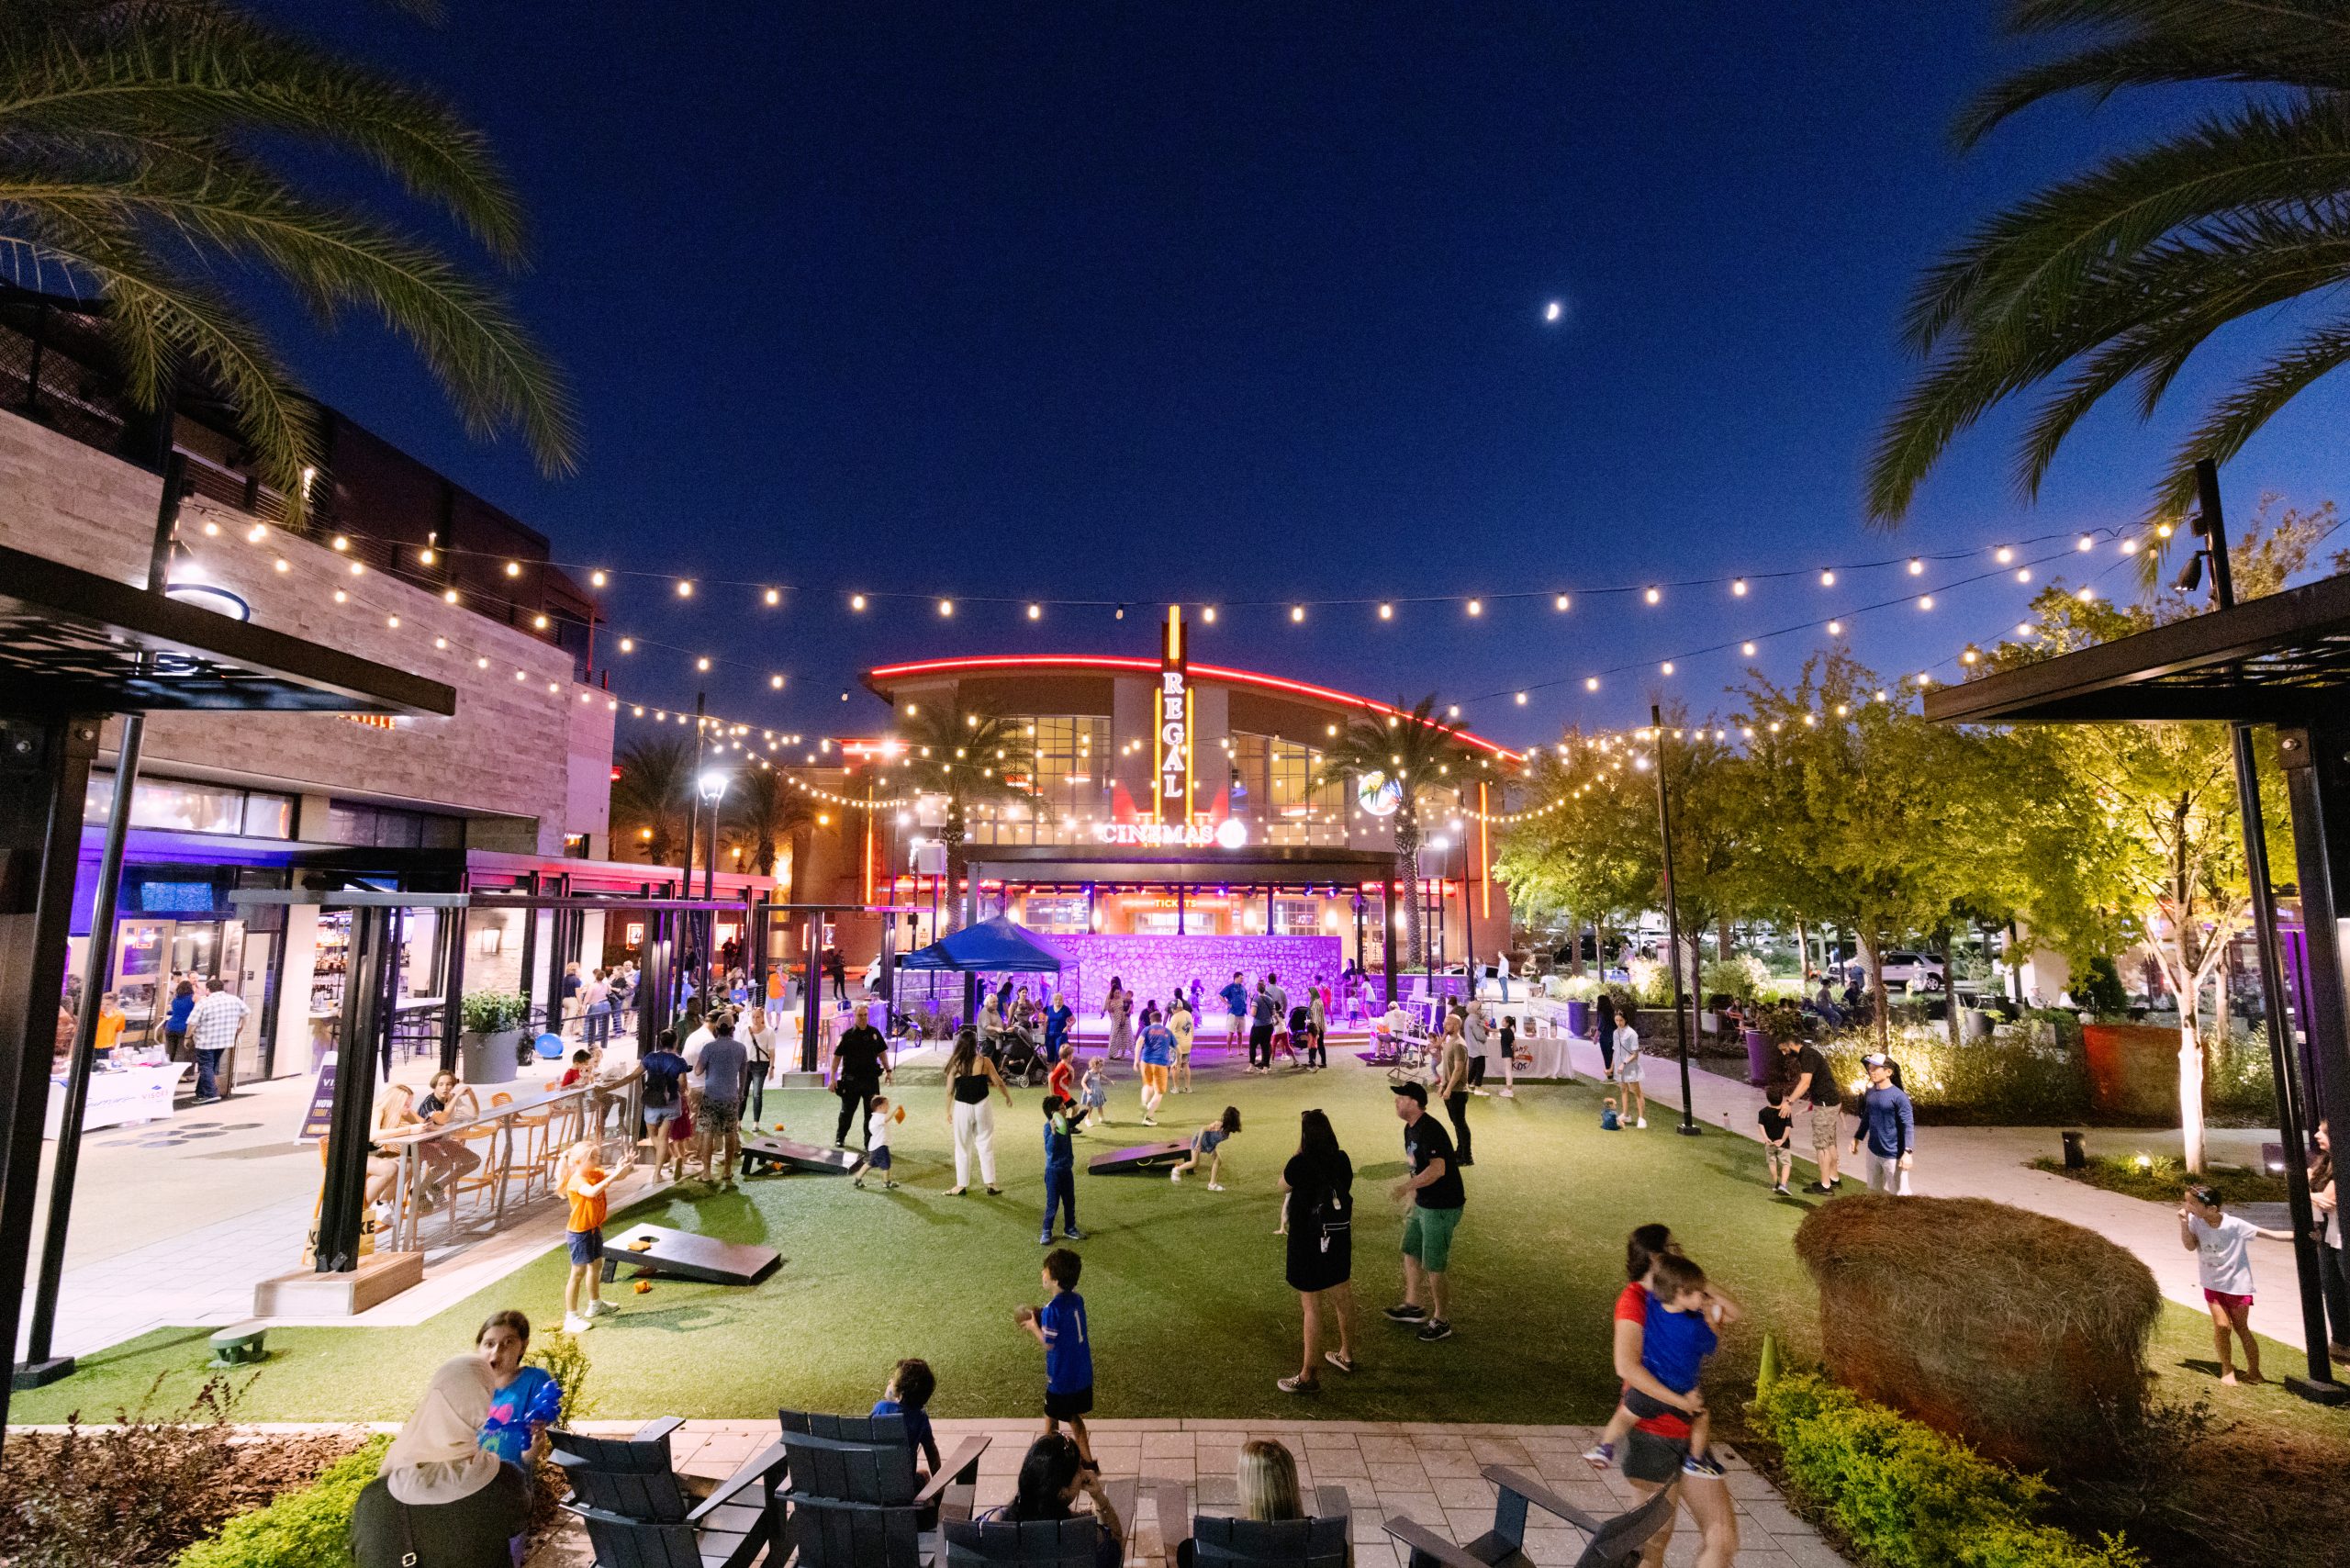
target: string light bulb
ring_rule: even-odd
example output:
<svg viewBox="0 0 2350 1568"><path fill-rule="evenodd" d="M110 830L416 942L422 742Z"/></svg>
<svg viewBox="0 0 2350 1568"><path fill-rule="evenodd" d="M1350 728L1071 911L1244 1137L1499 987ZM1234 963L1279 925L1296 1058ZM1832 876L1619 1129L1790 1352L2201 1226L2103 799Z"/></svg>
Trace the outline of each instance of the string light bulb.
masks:
<svg viewBox="0 0 2350 1568"><path fill-rule="evenodd" d="M1584 684L1586 690L1595 692L1600 689L1600 681L1598 676L1587 677Z"/></svg>
<svg viewBox="0 0 2350 1568"><path fill-rule="evenodd" d="M1202 612L1203 622L1210 624L1215 623L1217 612L1215 606L1204 606Z"/></svg>
<svg viewBox="0 0 2350 1568"><path fill-rule="evenodd" d="M1652 586L1646 588L1644 595L1645 602L1651 606L1659 604L1662 597L1661 588Z"/></svg>
<svg viewBox="0 0 2350 1568"><path fill-rule="evenodd" d="M1472 617L1481 616L1483 611L1482 600L1477 599L1471 599L1466 605L1467 613Z"/></svg>
<svg viewBox="0 0 2350 1568"><path fill-rule="evenodd" d="M1290 612L1290 619L1292 623L1302 623L1305 618L1305 608L1302 605L1292 605Z"/></svg>
<svg viewBox="0 0 2350 1568"><path fill-rule="evenodd" d="M624 654L633 653L635 646L634 638L627 637L622 637L619 644L620 651Z"/></svg>
<svg viewBox="0 0 2350 1568"><path fill-rule="evenodd" d="M2031 572L2029 566L2019 568L2015 574L2015 579L2020 583L2029 583L2031 579Z"/></svg>
<svg viewBox="0 0 2350 1568"><path fill-rule="evenodd" d="M1925 569L1924 562L1920 558L1911 557L1908 564L1908 573L1913 577L1922 575Z"/></svg>
<svg viewBox="0 0 2350 1568"><path fill-rule="evenodd" d="M599 588L607 586L608 578L607 573L600 569L590 572L590 586Z"/></svg>
<svg viewBox="0 0 2350 1568"><path fill-rule="evenodd" d="M697 671L707 672L711 668L711 660L707 656L699 656L696 661Z"/></svg>
<svg viewBox="0 0 2350 1568"><path fill-rule="evenodd" d="M1383 621L1392 620L1393 615L1393 609L1391 603L1382 602L1378 607L1378 617Z"/></svg>
<svg viewBox="0 0 2350 1568"><path fill-rule="evenodd" d="M2087 553L2094 549L2094 541L2090 535L2084 533L2076 540L2075 547L2077 552Z"/></svg>
<svg viewBox="0 0 2350 1568"><path fill-rule="evenodd" d="M1756 654L1756 644L1751 641L1741 643L1741 653L1743 656L1751 657Z"/></svg>
<svg viewBox="0 0 2350 1568"><path fill-rule="evenodd" d="M2009 565L2013 561L2014 552L2012 548L2003 545L1995 550L1995 561L2001 566Z"/></svg>
<svg viewBox="0 0 2350 1568"><path fill-rule="evenodd" d="M954 602L950 599L941 599L937 604L937 612L941 618L951 618L954 613Z"/></svg>
<svg viewBox="0 0 2350 1568"><path fill-rule="evenodd" d="M510 578L520 577L521 567L518 562L509 560L504 566L505 575Z"/></svg>
<svg viewBox="0 0 2350 1568"><path fill-rule="evenodd" d="M1515 693L1515 700L1516 705L1523 706L1528 703L1528 693L1523 690Z"/></svg>
<svg viewBox="0 0 2350 1568"><path fill-rule="evenodd" d="M1819 574L1819 582L1821 587L1832 587L1836 580L1836 573L1831 569L1823 569Z"/></svg>
<svg viewBox="0 0 2350 1568"><path fill-rule="evenodd" d="M1661 664L1661 674L1669 677L1674 673L1674 666L1673 661L1667 659Z"/></svg>
<svg viewBox="0 0 2350 1568"><path fill-rule="evenodd" d="M1746 579L1741 577L1732 580L1730 587L1730 591L1733 597L1744 597L1748 591L1748 584Z"/></svg>
<svg viewBox="0 0 2350 1568"><path fill-rule="evenodd" d="M694 585L690 579L682 579L677 582L676 589L678 598L691 598L694 591Z"/></svg>
<svg viewBox="0 0 2350 1568"><path fill-rule="evenodd" d="M1028 619L1032 621L1041 620L1042 609L1040 604L1031 602L1027 607L1026 613Z"/></svg>
<svg viewBox="0 0 2350 1568"><path fill-rule="evenodd" d="M1554 599L1554 610L1560 612L1567 612L1571 607L1571 596L1563 592L1556 595Z"/></svg>
<svg viewBox="0 0 2350 1568"><path fill-rule="evenodd" d="M1934 607L1934 599L1931 594L1920 596L1918 600L1918 606L1920 610L1930 611Z"/></svg>
<svg viewBox="0 0 2350 1568"><path fill-rule="evenodd" d="M770 687L774 689L782 689L785 684L785 677L779 673L771 675L770 679Z"/></svg>
<svg viewBox="0 0 2350 1568"><path fill-rule="evenodd" d="M1841 635L1842 632L1842 622L1839 620L1832 620L1827 623L1827 632L1829 635L1833 636Z"/></svg>

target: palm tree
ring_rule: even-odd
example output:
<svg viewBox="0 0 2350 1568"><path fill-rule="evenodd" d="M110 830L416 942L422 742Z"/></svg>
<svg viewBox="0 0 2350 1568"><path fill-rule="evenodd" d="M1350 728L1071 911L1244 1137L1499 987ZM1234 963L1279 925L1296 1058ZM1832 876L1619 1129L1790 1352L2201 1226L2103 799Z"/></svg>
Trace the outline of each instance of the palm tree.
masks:
<svg viewBox="0 0 2350 1568"><path fill-rule="evenodd" d="M898 734L906 747L909 778L916 790L946 797L946 811L939 836L946 850L946 879L953 909L948 926L959 926L962 906L958 893L965 873L969 805L981 801L1028 798L1033 794L1034 741L1026 723L983 706L967 705L959 698L947 703L905 703L900 710Z"/></svg>
<svg viewBox="0 0 2350 1568"><path fill-rule="evenodd" d="M2138 416L2149 419L2191 354L2223 326L2350 280L2350 33L2339 5L2275 5L2266 0L2009 0L2005 26L2016 36L2059 39L2066 51L1993 85L1958 120L1956 137L1968 147L2024 107L2071 92L2100 100L2126 87L2240 85L2242 101L2042 190L1991 218L1925 274L1907 312L1906 338L1927 364L1879 438L1869 473L1869 507L1876 521L1897 523L1949 442L1998 405L2053 382L2022 434L2015 472L2023 494L2033 495L2063 442L2090 410L2128 387ZM2350 318L2336 309L2237 381L2206 409L2155 485L2153 516L2177 517L2194 499L2196 460L2225 461L2297 393L2350 358Z"/></svg>
<svg viewBox="0 0 2350 1568"><path fill-rule="evenodd" d="M479 134L434 95L354 63L222 0L16 0L0 9L0 249L17 277L102 300L131 403L153 412L183 368L212 383L233 408L254 471L298 509L304 469L319 462L310 408L263 331L215 281L248 270L275 276L323 326L350 309L374 315L408 340L474 435L517 429L549 472L572 466L574 418L562 380L520 326L504 295L455 259L318 177L335 157L356 159L451 222L507 270L520 265L525 241L519 201Z"/></svg>
<svg viewBox="0 0 2350 1568"><path fill-rule="evenodd" d="M722 809L722 823L750 853L757 875L773 876L780 846L814 823L816 813L808 795L792 786L783 772L767 767L745 769L725 797Z"/></svg>
<svg viewBox="0 0 2350 1568"><path fill-rule="evenodd" d="M667 737L632 741L620 756L610 795L610 819L615 834L638 834L653 864L666 865L670 854L683 843L694 787L694 745L687 739Z"/></svg>
<svg viewBox="0 0 2350 1568"><path fill-rule="evenodd" d="M1438 700L1431 693L1405 713L1391 712L1383 720L1362 716L1350 721L1339 736L1325 748L1314 779L1315 788L1375 778L1393 784L1399 793L1393 817L1393 840L1406 894L1406 965L1422 964L1426 943L1419 895L1420 815L1422 797L1435 790L1459 790L1481 767L1481 761L1459 740L1460 731L1434 716Z"/></svg>

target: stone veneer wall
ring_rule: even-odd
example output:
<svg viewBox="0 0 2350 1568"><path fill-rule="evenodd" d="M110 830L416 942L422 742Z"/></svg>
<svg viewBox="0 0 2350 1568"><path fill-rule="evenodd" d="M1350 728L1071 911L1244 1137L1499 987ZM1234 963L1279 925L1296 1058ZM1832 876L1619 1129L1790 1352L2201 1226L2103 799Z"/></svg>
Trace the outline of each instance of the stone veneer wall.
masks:
<svg viewBox="0 0 2350 1568"><path fill-rule="evenodd" d="M323 794L354 794L513 817L534 825L533 842L500 847L560 855L565 831L603 833L614 714L602 695L574 685L570 654L383 573L350 577L347 559L325 546L271 528L260 544L246 542L252 517L194 497L185 504L178 536L211 578L251 602L254 622L445 682L458 691L454 716L405 720L392 732L319 714L161 713L150 720L145 750L151 767L168 774L175 764L266 778ZM158 476L17 416L0 414L0 543L119 580L143 584L160 489ZM332 602L338 587L350 592L347 604Z"/></svg>
<svg viewBox="0 0 2350 1568"><path fill-rule="evenodd" d="M1053 935L1045 937L1067 962L1059 975L1012 975L1014 984L1061 990L1080 1016L1098 1014L1113 976L1142 1001L1165 1000L1179 984L1186 987L1194 976L1201 981L1203 1010L1213 1019L1222 1014L1224 1005L1215 994L1237 969L1251 987L1267 971L1280 974L1293 1001L1302 999L1301 983L1323 977L1335 985L1346 965L1340 937L1321 935L1225 935L1166 936L1102 935ZM901 969L897 987L901 1005L919 1007L931 991L932 976ZM939 976L936 984L943 1008L959 1008L960 977ZM990 987L1006 976L983 976Z"/></svg>

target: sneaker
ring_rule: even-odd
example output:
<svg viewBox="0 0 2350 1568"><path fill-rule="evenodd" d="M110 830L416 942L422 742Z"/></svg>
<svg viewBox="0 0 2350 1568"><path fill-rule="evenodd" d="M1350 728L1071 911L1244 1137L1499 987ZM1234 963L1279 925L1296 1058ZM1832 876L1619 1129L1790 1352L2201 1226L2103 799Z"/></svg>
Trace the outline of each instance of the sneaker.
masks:
<svg viewBox="0 0 2350 1568"><path fill-rule="evenodd" d="M1596 1470L1605 1471L1613 1466L1616 1455L1616 1443L1602 1440L1582 1455L1587 1463Z"/></svg>
<svg viewBox="0 0 2350 1568"><path fill-rule="evenodd" d="M1417 1338L1424 1342L1435 1342L1450 1338L1455 1330L1449 1321L1440 1319L1429 1319L1418 1332Z"/></svg>
<svg viewBox="0 0 2350 1568"><path fill-rule="evenodd" d="M576 1336L588 1331L592 1326L589 1319L576 1314L566 1314L563 1321L563 1332Z"/></svg>
<svg viewBox="0 0 2350 1568"><path fill-rule="evenodd" d="M1140 1121L1142 1126L1154 1127L1158 1125L1154 1117L1146 1116Z"/></svg>
<svg viewBox="0 0 2350 1568"><path fill-rule="evenodd" d="M1499 1092L1499 1097L1506 1099L1513 1099L1516 1097L1514 1088L1505 1088Z"/></svg>
<svg viewBox="0 0 2350 1568"><path fill-rule="evenodd" d="M1046 1231L1040 1237L1040 1246L1050 1247L1053 1242L1053 1237L1051 1231Z"/></svg>
<svg viewBox="0 0 2350 1568"><path fill-rule="evenodd" d="M1831 1194L1834 1190L1833 1186L1817 1182L1806 1185L1802 1191L1807 1193L1819 1194Z"/></svg>
<svg viewBox="0 0 2350 1568"><path fill-rule="evenodd" d="M998 1186L989 1185L985 1189L988 1195L1002 1195L1003 1190Z"/></svg>
<svg viewBox="0 0 2350 1568"><path fill-rule="evenodd" d="M1425 1309L1416 1305L1405 1303L1389 1306L1382 1311L1389 1319L1401 1323L1410 1323L1422 1321L1427 1316Z"/></svg>
<svg viewBox="0 0 2350 1568"><path fill-rule="evenodd" d="M1644 1116L1636 1119L1635 1126L1636 1129L1645 1129L1648 1125Z"/></svg>
<svg viewBox="0 0 2350 1568"><path fill-rule="evenodd" d="M1169 1172L1170 1182L1178 1182L1181 1180L1183 1173L1182 1170L1179 1167L1170 1169Z"/></svg>
<svg viewBox="0 0 2350 1568"><path fill-rule="evenodd" d="M853 1187L862 1189L865 1185L864 1177L860 1174L853 1179Z"/></svg>
<svg viewBox="0 0 2350 1568"><path fill-rule="evenodd" d="M1065 1230L1063 1234L1063 1239L1072 1242L1081 1242L1086 1239L1084 1233L1073 1227Z"/></svg>
<svg viewBox="0 0 2350 1568"><path fill-rule="evenodd" d="M1324 1359L1326 1362L1343 1372L1352 1374L1357 1369L1357 1364L1351 1358L1344 1356L1337 1350L1325 1351Z"/></svg>
<svg viewBox="0 0 2350 1568"><path fill-rule="evenodd" d="M1210 1181L1206 1185L1208 1191L1220 1193L1225 1190L1223 1184Z"/></svg>
<svg viewBox="0 0 2350 1568"><path fill-rule="evenodd" d="M1293 1375L1277 1380L1276 1387L1281 1392L1292 1394L1316 1394L1321 1392L1318 1381L1300 1375Z"/></svg>
<svg viewBox="0 0 2350 1568"><path fill-rule="evenodd" d="M1725 1468L1708 1455L1693 1454L1683 1461L1682 1473L1688 1475L1710 1478L1720 1478L1726 1474Z"/></svg>
<svg viewBox="0 0 2350 1568"><path fill-rule="evenodd" d="M585 1316L591 1317L616 1316L620 1310L617 1305L610 1301L599 1298L589 1304Z"/></svg>

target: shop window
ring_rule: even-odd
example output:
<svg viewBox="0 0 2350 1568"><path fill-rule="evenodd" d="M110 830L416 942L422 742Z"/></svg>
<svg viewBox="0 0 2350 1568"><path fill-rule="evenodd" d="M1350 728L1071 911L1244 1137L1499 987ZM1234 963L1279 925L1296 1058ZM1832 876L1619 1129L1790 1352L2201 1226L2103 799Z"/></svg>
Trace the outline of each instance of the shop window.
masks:
<svg viewBox="0 0 2350 1568"><path fill-rule="evenodd" d="M352 846L386 848L431 848L461 847L463 843L463 819L338 800L330 801L324 837L330 842Z"/></svg>
<svg viewBox="0 0 2350 1568"><path fill-rule="evenodd" d="M135 784L131 823L136 827L191 834L286 838L292 836L292 796L227 786L142 777ZM115 776L109 772L92 774L85 791L84 822L104 823L111 808Z"/></svg>

